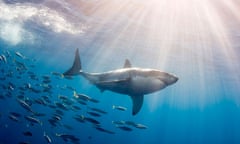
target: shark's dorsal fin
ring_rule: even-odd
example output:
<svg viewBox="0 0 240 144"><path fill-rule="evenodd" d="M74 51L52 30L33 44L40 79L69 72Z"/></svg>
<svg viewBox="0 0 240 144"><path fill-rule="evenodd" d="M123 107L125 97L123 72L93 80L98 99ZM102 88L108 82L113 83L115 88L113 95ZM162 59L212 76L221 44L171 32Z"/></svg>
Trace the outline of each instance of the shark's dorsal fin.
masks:
<svg viewBox="0 0 240 144"><path fill-rule="evenodd" d="M80 73L81 67L81 62L80 58L79 51L80 50L76 49L74 61L72 67L70 69L63 73L64 76L69 76L78 75Z"/></svg>
<svg viewBox="0 0 240 144"><path fill-rule="evenodd" d="M138 95L136 96L131 96L132 101L133 105L132 110L132 115L136 115L140 110L142 106L144 97L143 95Z"/></svg>
<svg viewBox="0 0 240 144"><path fill-rule="evenodd" d="M129 60L127 58L125 61L124 68L130 68L131 66L131 64Z"/></svg>

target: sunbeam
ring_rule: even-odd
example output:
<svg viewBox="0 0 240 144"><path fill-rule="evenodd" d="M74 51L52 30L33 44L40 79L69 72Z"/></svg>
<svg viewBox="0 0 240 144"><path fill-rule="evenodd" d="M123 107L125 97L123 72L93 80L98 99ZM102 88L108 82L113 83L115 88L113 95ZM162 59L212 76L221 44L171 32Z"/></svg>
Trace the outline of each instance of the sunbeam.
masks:
<svg viewBox="0 0 240 144"><path fill-rule="evenodd" d="M240 96L240 14L240 0L234 0L37 0L0 0L0 139L0 143L87 143L92 144L101 143L176 144L189 144L212 143L224 144L240 143Z"/></svg>
<svg viewBox="0 0 240 144"><path fill-rule="evenodd" d="M191 106L198 106L202 108L207 104L216 102L222 99L217 90L224 88L225 84L234 88L226 88L226 97L230 97L234 99L239 103L239 98L228 94L235 89L240 80L238 76L234 73L239 70L239 64L235 62L239 60L237 51L233 41L233 36L237 34L229 26L228 20L234 18L233 24L239 23L239 19L237 5L235 1L183 0L173 0L169 1L165 0L138 1L134 0L130 0L119 3L119 1L105 1L98 1L82 3L78 5L87 15L93 17L95 21L89 20L92 30L86 35L92 35L88 45L90 45L86 51L91 51L90 46L98 47L90 62L91 65L96 65L91 71L103 70L102 71L111 69L113 67L107 66L108 60L120 65L120 60L115 58L116 55L121 56L122 62L125 58L129 58L138 66L152 67L180 74L180 81L176 86L177 90L169 88L166 93L162 92L155 94L152 98L147 98L150 109L155 109L162 103L167 102L174 106L186 107ZM223 69L228 72L224 80L221 78ZM205 93L193 95L194 91L201 91ZM191 87L186 83L192 83ZM101 18L101 22L96 21Z"/></svg>

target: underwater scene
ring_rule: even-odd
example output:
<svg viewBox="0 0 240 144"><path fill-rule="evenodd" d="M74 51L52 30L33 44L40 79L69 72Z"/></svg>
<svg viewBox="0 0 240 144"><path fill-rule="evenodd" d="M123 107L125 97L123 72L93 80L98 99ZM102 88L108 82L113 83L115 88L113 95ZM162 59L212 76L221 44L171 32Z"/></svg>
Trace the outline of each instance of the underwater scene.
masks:
<svg viewBox="0 0 240 144"><path fill-rule="evenodd" d="M118 0L0 0L0 144L126 144L214 144L240 144L240 2L235 0Z"/></svg>

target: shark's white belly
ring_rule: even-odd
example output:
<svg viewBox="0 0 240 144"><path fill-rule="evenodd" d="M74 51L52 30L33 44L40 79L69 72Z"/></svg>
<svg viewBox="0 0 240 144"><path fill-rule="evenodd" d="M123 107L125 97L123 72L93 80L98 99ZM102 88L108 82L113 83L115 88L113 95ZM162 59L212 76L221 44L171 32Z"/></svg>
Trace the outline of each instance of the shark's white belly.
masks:
<svg viewBox="0 0 240 144"><path fill-rule="evenodd" d="M136 76L131 78L131 82L130 86L132 90L132 93L141 94L146 94L151 93L157 91L166 87L166 84L162 81L158 79L150 77L149 77Z"/></svg>

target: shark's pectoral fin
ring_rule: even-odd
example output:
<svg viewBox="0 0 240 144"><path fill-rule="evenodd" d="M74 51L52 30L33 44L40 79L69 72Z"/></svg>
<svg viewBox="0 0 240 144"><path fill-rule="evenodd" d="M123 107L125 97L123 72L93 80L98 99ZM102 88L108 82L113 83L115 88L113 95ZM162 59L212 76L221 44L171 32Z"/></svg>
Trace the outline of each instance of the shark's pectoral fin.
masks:
<svg viewBox="0 0 240 144"><path fill-rule="evenodd" d="M124 68L131 68L132 67L130 61L127 59L126 59L124 64Z"/></svg>
<svg viewBox="0 0 240 144"><path fill-rule="evenodd" d="M132 111L132 115L136 115L140 110L142 106L144 97L143 95L138 95L136 96L131 96L132 101L133 105Z"/></svg>

